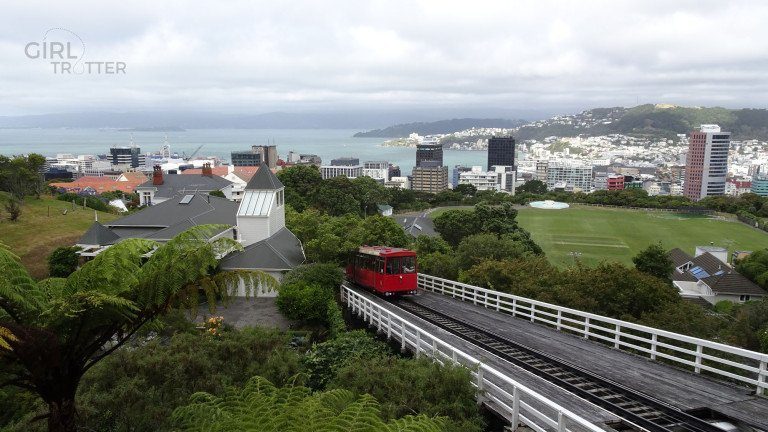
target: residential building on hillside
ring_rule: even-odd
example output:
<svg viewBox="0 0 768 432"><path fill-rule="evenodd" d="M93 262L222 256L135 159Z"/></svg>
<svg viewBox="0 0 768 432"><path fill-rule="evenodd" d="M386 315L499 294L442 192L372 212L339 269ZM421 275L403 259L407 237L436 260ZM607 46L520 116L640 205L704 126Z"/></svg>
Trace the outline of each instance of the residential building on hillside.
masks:
<svg viewBox="0 0 768 432"><path fill-rule="evenodd" d="M753 178L751 186L751 193L753 193L763 197L768 197L768 176L761 175Z"/></svg>
<svg viewBox="0 0 768 432"><path fill-rule="evenodd" d="M322 179L326 179L343 176L352 179L359 177L363 175L363 165L357 164L359 165L324 165L320 167L320 170Z"/></svg>
<svg viewBox="0 0 768 432"><path fill-rule="evenodd" d="M258 170L260 166L243 166L221 165L212 168L212 174L219 176L232 183L231 198L233 201L240 202L244 192L245 187L248 182ZM182 171L182 175L202 175L203 169L192 168Z"/></svg>
<svg viewBox="0 0 768 432"><path fill-rule="evenodd" d="M76 244L82 248L80 255L87 258L95 256L125 238L142 238L165 242L193 226L207 224L220 224L225 226L210 239L227 236L243 244L243 250L231 252L220 260L221 270L261 270L280 280L284 274L302 263L305 259L302 244L292 232L285 227L285 205L284 187L266 164L262 164L247 184L242 202L238 203L222 198L200 193L180 195L103 225L96 221ZM256 296L275 296L276 292L267 292L256 286ZM246 284L241 280L237 295L246 295ZM178 176L190 178L195 176Z"/></svg>
<svg viewBox="0 0 768 432"><path fill-rule="evenodd" d="M689 139L689 148L686 158L686 166L684 188L684 195L693 201L697 201L708 196L725 195L726 181L728 170L728 154L730 143L731 133L722 131L718 125L701 125L700 131L691 132Z"/></svg>
<svg viewBox="0 0 768 432"><path fill-rule="evenodd" d="M499 137L493 136L488 141L487 168L490 172L494 166L515 166L515 139L511 136Z"/></svg>
<svg viewBox="0 0 768 432"><path fill-rule="evenodd" d="M697 247L696 256L691 256L678 248L673 249L667 253L674 265L674 270L670 276L681 297L694 300L701 299L713 305L724 300L739 303L751 300L758 300L768 295L765 290L734 270L727 262L727 252L724 248L702 247Z"/></svg>

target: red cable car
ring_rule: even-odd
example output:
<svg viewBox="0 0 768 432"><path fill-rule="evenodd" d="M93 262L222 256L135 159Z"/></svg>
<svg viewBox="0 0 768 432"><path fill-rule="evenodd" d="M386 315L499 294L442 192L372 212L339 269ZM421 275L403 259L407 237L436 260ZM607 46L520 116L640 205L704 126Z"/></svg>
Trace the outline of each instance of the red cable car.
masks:
<svg viewBox="0 0 768 432"><path fill-rule="evenodd" d="M352 254L346 270L348 280L356 284L380 294L387 296L405 294L415 294L417 289L417 271L416 252L407 249L378 246L363 246Z"/></svg>

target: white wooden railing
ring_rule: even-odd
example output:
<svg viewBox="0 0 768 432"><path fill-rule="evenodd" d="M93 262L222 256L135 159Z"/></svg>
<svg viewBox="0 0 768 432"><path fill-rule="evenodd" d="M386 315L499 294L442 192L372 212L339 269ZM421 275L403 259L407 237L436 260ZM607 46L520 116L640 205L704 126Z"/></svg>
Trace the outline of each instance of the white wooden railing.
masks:
<svg viewBox="0 0 768 432"><path fill-rule="evenodd" d="M372 326L376 327L388 337L399 340L402 349L412 351L416 357L425 355L441 363L447 362L468 367L473 378L473 385L480 390L480 395L493 403L510 422L514 429L521 423L538 432L553 431L562 432L573 431L604 432L604 429L559 405L518 382L479 359L464 352L383 306L380 300L368 296L343 285L341 289L341 297L350 310Z"/></svg>
<svg viewBox="0 0 768 432"><path fill-rule="evenodd" d="M620 349L646 356L653 360L662 359L685 366L696 373L706 372L711 375L727 378L753 387L758 395L764 395L768 389L768 354L761 353L607 317L462 283L424 274L418 274L418 287L509 314L563 331L578 335L586 339L593 339Z"/></svg>

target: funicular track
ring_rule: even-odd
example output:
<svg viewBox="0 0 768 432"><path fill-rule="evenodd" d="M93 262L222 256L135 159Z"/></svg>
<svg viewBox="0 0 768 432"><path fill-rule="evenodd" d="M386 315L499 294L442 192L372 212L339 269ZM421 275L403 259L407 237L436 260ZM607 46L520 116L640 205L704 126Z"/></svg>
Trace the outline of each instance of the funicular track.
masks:
<svg viewBox="0 0 768 432"><path fill-rule="evenodd" d="M504 337L460 319L452 317L406 298L399 298L392 301L394 305L408 312L490 352L503 359L536 375L616 415L635 426L652 432L663 431L724 432L720 428L651 397L599 376L584 369L525 346L516 343Z"/></svg>

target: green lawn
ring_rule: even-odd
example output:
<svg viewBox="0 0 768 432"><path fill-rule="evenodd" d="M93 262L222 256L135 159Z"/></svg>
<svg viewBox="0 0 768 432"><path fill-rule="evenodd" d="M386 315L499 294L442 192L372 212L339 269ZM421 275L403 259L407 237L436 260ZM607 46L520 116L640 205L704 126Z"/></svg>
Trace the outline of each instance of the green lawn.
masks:
<svg viewBox="0 0 768 432"><path fill-rule="evenodd" d="M576 206L565 210L544 210L527 207L519 210L518 220L521 226L531 232L533 238L544 250L551 262L557 265L568 265L574 262L573 251L584 264L593 265L603 260L614 260L630 265L632 257L651 243L660 241L666 249L678 247L693 255L696 245L709 245L712 241L715 245L726 247L730 250L754 250L768 247L768 233L753 229L739 222L720 218L669 213L583 207Z"/></svg>
<svg viewBox="0 0 768 432"><path fill-rule="evenodd" d="M531 232L533 238L544 250L551 263L561 266L574 264L574 251L583 264L592 265L604 260L612 260L631 265L631 258L650 244L660 241L666 249L678 247L692 255L696 245L709 245L711 241L716 245L726 247L730 250L754 250L768 248L768 233L751 228L737 221L714 217L686 215L662 212L648 212L632 210L594 208L579 205L563 210L545 210L528 207L519 209L518 220L521 226ZM447 210L440 208L429 214L433 218Z"/></svg>
<svg viewBox="0 0 768 432"><path fill-rule="evenodd" d="M34 277L41 278L47 276L47 267L46 258L51 251L59 246L72 245L90 226L94 220L94 209L83 209L81 205L73 207L71 203L61 201L48 197L37 199L28 196L24 201L20 218L15 223L7 220L8 215L4 207L7 197L6 193L0 193L0 241L10 247L12 251L21 257L22 261ZM98 212L99 222L115 220L118 216L113 214Z"/></svg>

